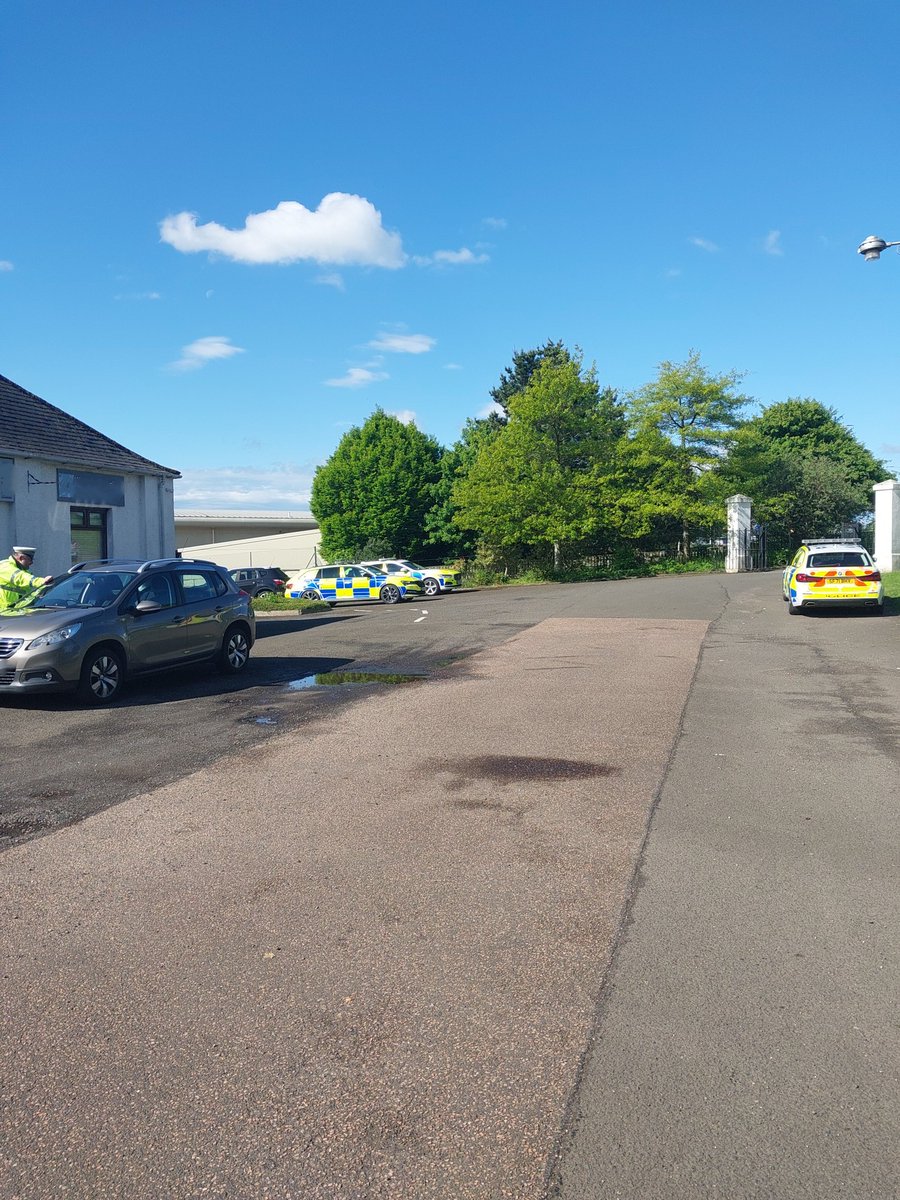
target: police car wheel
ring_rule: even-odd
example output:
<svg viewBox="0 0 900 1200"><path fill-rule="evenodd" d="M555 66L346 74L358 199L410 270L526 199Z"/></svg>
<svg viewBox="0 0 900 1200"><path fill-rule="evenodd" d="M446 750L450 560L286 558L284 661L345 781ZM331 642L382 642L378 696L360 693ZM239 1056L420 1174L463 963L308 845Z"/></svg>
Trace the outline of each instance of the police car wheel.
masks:
<svg viewBox="0 0 900 1200"><path fill-rule="evenodd" d="M79 698L91 704L101 704L108 703L116 697L121 687L124 674L124 666L120 655L110 648L100 647L88 653L84 659L78 689Z"/></svg>
<svg viewBox="0 0 900 1200"><path fill-rule="evenodd" d="M301 599L308 601L317 601L321 599L318 593L312 589L306 589L301 594Z"/></svg>
<svg viewBox="0 0 900 1200"><path fill-rule="evenodd" d="M423 581L423 588L426 596L431 597L437 595L440 591L440 585L438 580L432 577L426 577Z"/></svg>
<svg viewBox="0 0 900 1200"><path fill-rule="evenodd" d="M384 584L380 591L380 598L383 603L390 604L395 604L400 602L402 598L400 590L395 584Z"/></svg>
<svg viewBox="0 0 900 1200"><path fill-rule="evenodd" d="M788 611L789 615L798 615L802 613L802 606L795 606L792 601L788 597Z"/></svg>

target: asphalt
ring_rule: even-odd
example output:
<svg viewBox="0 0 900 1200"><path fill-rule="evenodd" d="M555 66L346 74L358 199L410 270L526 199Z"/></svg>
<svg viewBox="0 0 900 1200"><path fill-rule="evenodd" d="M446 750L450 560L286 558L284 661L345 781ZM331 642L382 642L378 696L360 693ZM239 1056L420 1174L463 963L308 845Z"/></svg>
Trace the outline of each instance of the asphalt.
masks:
<svg viewBox="0 0 900 1200"><path fill-rule="evenodd" d="M900 677L896 618L788 618L772 575L573 587L566 615L538 620L421 682L369 687L358 701L248 747L3 854L0 884L0 1077L0 1194L5 1200L186 1198L452 1200L838 1196L885 1200L898 1194L897 895L896 821ZM523 590L498 601L523 615L534 605ZM465 631L466 608L446 612Z"/></svg>
<svg viewBox="0 0 900 1200"><path fill-rule="evenodd" d="M539 1195L592 1023L595 999L693 674L706 621L549 619L426 683L383 687L324 727L285 736L48 836L6 852L0 911L5 947L2 1072L10 1090L0 1120L6 1164L3 1195L21 1197L490 1197Z"/></svg>
<svg viewBox="0 0 900 1200"><path fill-rule="evenodd" d="M551 1194L564 1200L755 1198L889 1200L900 1195L900 1013L900 861L897 833L900 787L900 619L833 614L788 619L775 593L741 579L705 643L692 695L637 878L635 897L601 998L592 1046L573 1098Z"/></svg>

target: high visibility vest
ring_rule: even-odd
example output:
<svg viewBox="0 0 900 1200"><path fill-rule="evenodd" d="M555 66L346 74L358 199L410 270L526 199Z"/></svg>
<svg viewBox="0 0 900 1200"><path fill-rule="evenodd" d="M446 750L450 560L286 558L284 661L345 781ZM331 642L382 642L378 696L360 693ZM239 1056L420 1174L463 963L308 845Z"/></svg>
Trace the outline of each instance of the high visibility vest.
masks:
<svg viewBox="0 0 900 1200"><path fill-rule="evenodd" d="M41 586L42 578L35 577L31 572L20 567L14 557L11 556L0 564L0 612L7 610L16 606L25 598Z"/></svg>

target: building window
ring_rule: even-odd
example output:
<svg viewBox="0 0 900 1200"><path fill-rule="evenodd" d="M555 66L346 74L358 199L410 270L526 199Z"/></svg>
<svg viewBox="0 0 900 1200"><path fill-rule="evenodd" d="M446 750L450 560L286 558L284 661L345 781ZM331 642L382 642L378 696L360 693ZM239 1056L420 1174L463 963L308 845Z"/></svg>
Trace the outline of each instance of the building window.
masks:
<svg viewBox="0 0 900 1200"><path fill-rule="evenodd" d="M14 460L4 458L0 458L0 500L13 500L13 472Z"/></svg>
<svg viewBox="0 0 900 1200"><path fill-rule="evenodd" d="M72 563L104 559L108 557L107 524L108 510L82 508L71 508L70 513L71 545Z"/></svg>
<svg viewBox="0 0 900 1200"><path fill-rule="evenodd" d="M124 495L124 477L88 472L65 471L60 469L57 474L58 501L113 506L123 506L125 502Z"/></svg>

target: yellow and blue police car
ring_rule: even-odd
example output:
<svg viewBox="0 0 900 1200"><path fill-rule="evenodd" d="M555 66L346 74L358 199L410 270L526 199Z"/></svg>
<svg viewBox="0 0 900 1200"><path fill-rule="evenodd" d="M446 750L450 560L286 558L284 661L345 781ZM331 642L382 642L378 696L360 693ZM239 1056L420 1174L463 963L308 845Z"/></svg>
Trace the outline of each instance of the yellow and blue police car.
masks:
<svg viewBox="0 0 900 1200"><path fill-rule="evenodd" d="M432 597L457 587L459 583L458 572L442 567L425 567L410 560L387 560L367 561L361 565L389 573L408 573L421 582L426 596Z"/></svg>
<svg viewBox="0 0 900 1200"><path fill-rule="evenodd" d="M420 581L408 574L380 572L360 564L333 564L310 570L290 580L284 593L294 599L322 600L332 606L341 601L378 601L389 604L396 604L410 597L423 594L424 590Z"/></svg>
<svg viewBox="0 0 900 1200"><path fill-rule="evenodd" d="M869 553L859 541L831 540L807 540L800 548L791 562L784 570L782 582L783 599L788 603L788 611L793 615L817 607L865 606L875 614L883 613L884 591L881 575Z"/></svg>

